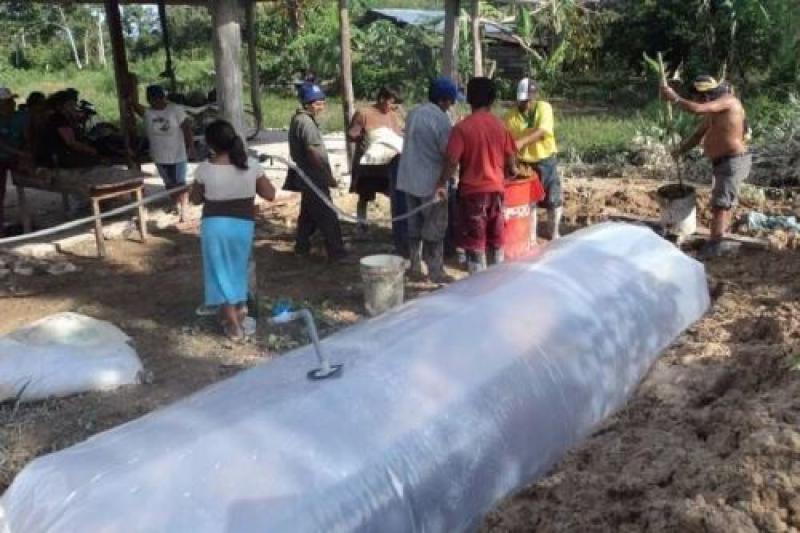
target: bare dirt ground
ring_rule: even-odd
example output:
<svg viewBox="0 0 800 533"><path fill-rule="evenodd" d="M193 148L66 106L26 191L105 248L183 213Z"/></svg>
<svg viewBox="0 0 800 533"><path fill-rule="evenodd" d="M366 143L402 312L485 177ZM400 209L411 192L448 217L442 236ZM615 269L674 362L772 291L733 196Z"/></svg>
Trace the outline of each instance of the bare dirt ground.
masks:
<svg viewBox="0 0 800 533"><path fill-rule="evenodd" d="M794 368L800 358L797 265L800 253L791 249L743 250L736 256L707 261L717 299L707 316L682 336L658 362L630 404L557 465L550 476L503 503L487 517L483 530L492 532L521 531L790 531L800 529L800 431L800 374ZM300 330L284 329L261 333L258 342L235 347L222 340L214 320L194 316L203 294L197 226L159 230L147 245L121 240L110 241L108 260L96 260L91 242L68 251L67 258L82 270L61 276L35 275L0 281L0 334L52 313L70 310L113 322L131 336L147 370L152 372L153 382L108 393L94 393L26 405L0 404L0 492L30 459L67 446L168 403L304 342ZM324 334L364 319L357 261L328 266L320 249L310 258L296 258L291 249L296 202L262 209L255 246L262 314L280 296L313 308ZM570 230L601 220L611 212L654 218L659 213L654 193L660 182L634 178L581 178L570 179L566 185L566 222ZM376 228L367 239L357 239L351 225L345 225L346 238L356 257L391 250L388 228ZM409 283L408 297L413 298L436 287ZM353 199L343 196L335 201L352 209ZM771 208L785 212L789 206L773 202ZM701 208L700 223L707 223L708 212ZM701 204L708 194L701 190Z"/></svg>

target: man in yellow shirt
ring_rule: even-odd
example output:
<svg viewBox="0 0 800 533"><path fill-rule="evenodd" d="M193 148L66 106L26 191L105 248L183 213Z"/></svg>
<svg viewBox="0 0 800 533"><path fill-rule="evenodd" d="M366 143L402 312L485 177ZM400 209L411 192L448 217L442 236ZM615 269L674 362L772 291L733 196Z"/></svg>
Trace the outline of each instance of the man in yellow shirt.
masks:
<svg viewBox="0 0 800 533"><path fill-rule="evenodd" d="M517 106L508 112L504 122L515 140L518 151L517 158L518 176L523 177L538 174L546 193L544 201L539 204L547 209L550 234L551 239L557 239L560 235L559 229L562 212L561 183L557 168L556 159L557 148L554 133L554 119L552 107L549 103L538 99L538 88L535 82L528 78L523 78L517 86ZM535 241L535 206L533 206L533 218L532 237Z"/></svg>

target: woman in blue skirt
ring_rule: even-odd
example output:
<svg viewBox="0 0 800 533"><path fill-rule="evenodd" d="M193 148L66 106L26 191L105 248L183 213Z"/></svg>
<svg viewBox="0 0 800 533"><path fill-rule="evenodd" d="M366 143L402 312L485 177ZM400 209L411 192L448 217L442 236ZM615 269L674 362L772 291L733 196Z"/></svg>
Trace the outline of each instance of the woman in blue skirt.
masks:
<svg viewBox="0 0 800 533"><path fill-rule="evenodd" d="M267 200L275 200L275 189L265 176L257 161L248 158L243 141L228 122L219 120L210 124L205 131L206 142L212 153L209 161L199 164L194 175L195 179L191 194L192 203L203 204L201 232L205 299L206 306L218 306L220 319L226 335L231 339L240 340L244 338L242 322L246 315L246 303L248 292L248 266L252 248L255 210L254 203L256 194Z"/></svg>

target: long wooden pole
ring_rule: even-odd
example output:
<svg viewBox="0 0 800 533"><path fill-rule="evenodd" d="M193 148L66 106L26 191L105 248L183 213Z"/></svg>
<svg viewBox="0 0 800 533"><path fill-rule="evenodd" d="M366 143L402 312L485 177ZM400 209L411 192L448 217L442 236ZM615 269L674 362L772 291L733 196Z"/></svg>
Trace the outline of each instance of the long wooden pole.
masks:
<svg viewBox="0 0 800 533"><path fill-rule="evenodd" d="M261 130L263 126L263 114L260 99L261 95L260 78L258 66L256 39L256 4L255 0L246 0L245 11L246 29L250 83L250 89L251 103L255 117L257 131Z"/></svg>
<svg viewBox="0 0 800 533"><path fill-rule="evenodd" d="M240 54L242 45L241 40L241 25L239 19L239 11L240 5L238 0L215 0L208 5L212 12L213 28L213 42L216 77L217 100L223 117L231 123L242 139L246 138L242 97L243 87Z"/></svg>
<svg viewBox="0 0 800 533"><path fill-rule="evenodd" d="M138 168L138 164L131 155L132 140L135 124L128 101L129 93L137 88L130 86L130 76L128 68L119 4L119 0L104 0L105 12L110 35L112 58L116 84L120 119L120 125L123 136L125 150L128 157L128 163L131 168Z"/></svg>
<svg viewBox="0 0 800 533"><path fill-rule="evenodd" d="M471 0L471 25L472 33L473 55L473 75L477 77L484 76L483 54L481 33L480 0Z"/></svg>
<svg viewBox="0 0 800 533"><path fill-rule="evenodd" d="M347 127L355 112L355 103L352 79L352 66L351 43L350 27L348 7L348 0L339 0L340 43L341 53L340 61L341 65L341 90L343 98L343 109L344 127ZM352 143L346 143L348 166L350 166L354 150Z"/></svg>
<svg viewBox="0 0 800 533"><path fill-rule="evenodd" d="M458 81L458 23L460 7L460 0L445 0L445 30L442 63L444 75Z"/></svg>

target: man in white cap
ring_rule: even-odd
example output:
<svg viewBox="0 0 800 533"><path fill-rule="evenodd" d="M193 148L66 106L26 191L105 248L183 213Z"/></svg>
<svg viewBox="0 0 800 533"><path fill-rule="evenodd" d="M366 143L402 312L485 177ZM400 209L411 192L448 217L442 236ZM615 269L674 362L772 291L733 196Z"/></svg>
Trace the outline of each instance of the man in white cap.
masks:
<svg viewBox="0 0 800 533"><path fill-rule="evenodd" d="M562 206L561 183L557 168L556 156L557 148L554 133L554 118L552 106L548 102L538 99L538 88L535 82L528 78L523 78L517 86L517 106L508 112L504 122L515 140L518 151L517 158L517 176L522 177L538 175L545 190L545 200L539 204L547 209L550 235L550 239L557 239L560 235L559 228L563 210ZM532 232L532 240L535 240L535 205Z"/></svg>
<svg viewBox="0 0 800 533"><path fill-rule="evenodd" d="M24 150L27 122L23 114L17 112L15 99L17 95L7 88L0 86L0 237L4 234L4 200L8 173L15 168L21 159L27 155Z"/></svg>

